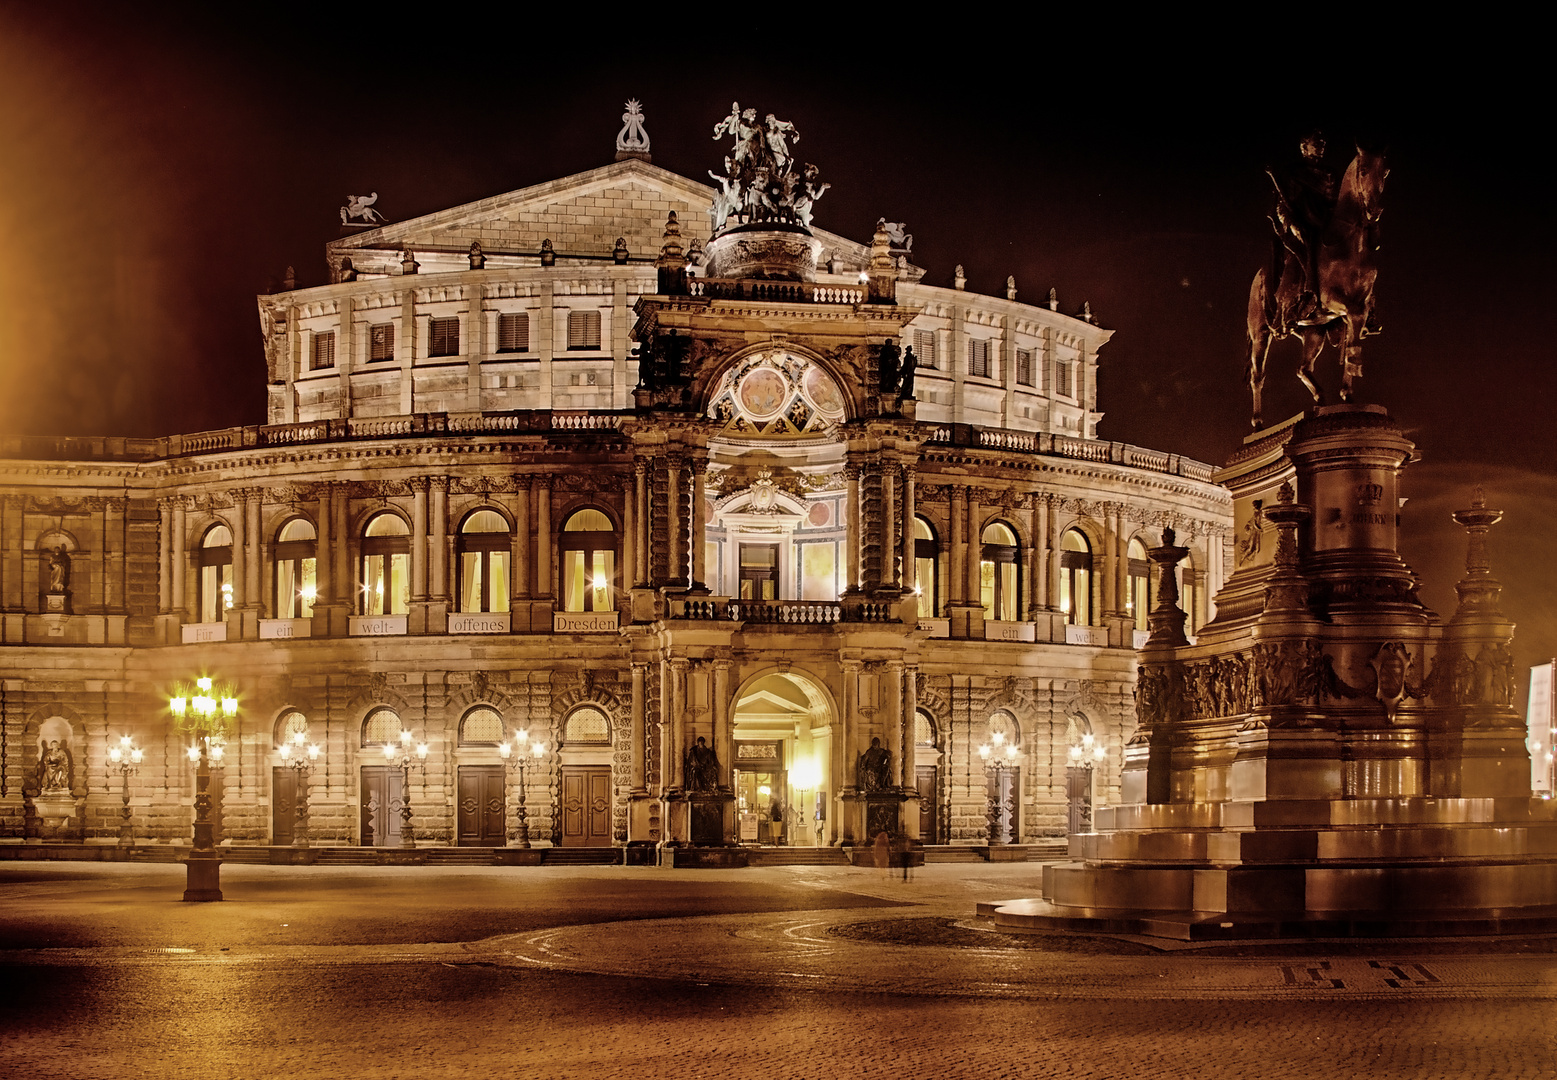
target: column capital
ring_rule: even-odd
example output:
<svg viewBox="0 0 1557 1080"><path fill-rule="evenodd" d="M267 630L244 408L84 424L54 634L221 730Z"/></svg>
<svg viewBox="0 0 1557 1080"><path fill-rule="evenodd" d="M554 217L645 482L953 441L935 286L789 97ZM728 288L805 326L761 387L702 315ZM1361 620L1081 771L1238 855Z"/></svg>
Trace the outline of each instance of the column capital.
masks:
<svg viewBox="0 0 1557 1080"><path fill-rule="evenodd" d="M418 475L410 478L407 482L413 493L422 494L427 493L431 485L431 478L424 475Z"/></svg>

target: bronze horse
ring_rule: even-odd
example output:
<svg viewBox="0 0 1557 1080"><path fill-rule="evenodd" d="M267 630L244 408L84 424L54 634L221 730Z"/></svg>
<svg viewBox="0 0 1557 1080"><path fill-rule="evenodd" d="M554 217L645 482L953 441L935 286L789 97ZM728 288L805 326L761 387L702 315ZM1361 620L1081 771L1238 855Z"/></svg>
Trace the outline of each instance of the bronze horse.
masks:
<svg viewBox="0 0 1557 1080"><path fill-rule="evenodd" d="M1317 289L1305 287L1308 273L1290 243L1282 243L1281 206L1271 224L1278 234L1277 255L1270 266L1258 270L1251 285L1248 310L1249 381L1253 399L1253 427L1261 428L1262 394L1268 350L1273 340L1290 336L1302 338L1302 358L1297 375L1319 405L1325 397L1313 377L1315 364L1327 341L1341 351L1341 401L1351 401L1352 379L1361 374L1361 339L1380 330L1373 320L1376 251L1379 245L1380 198L1388 172L1383 155L1359 149L1341 180L1333 215L1318 236L1316 257Z"/></svg>

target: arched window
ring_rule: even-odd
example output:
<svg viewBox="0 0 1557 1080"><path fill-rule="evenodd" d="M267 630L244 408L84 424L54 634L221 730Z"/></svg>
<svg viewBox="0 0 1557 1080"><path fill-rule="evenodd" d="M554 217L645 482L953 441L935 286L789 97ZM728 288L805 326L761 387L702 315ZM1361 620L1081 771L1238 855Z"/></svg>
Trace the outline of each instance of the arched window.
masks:
<svg viewBox="0 0 1557 1080"><path fill-rule="evenodd" d="M381 747L389 743L399 743L401 739L402 724L398 715L393 709L386 707L378 707L371 711L364 720L362 731L362 747L367 748Z"/></svg>
<svg viewBox="0 0 1557 1080"><path fill-rule="evenodd" d="M362 615L395 615L408 613L409 607L410 538L408 528L404 520L394 513L381 512L368 521L362 545L360 603Z"/></svg>
<svg viewBox="0 0 1557 1080"><path fill-rule="evenodd" d="M593 509L582 509L572 514L564 525L559 545L561 558L564 610L569 612L606 611L614 608L614 593L617 537L611 521L603 512Z"/></svg>
<svg viewBox="0 0 1557 1080"><path fill-rule="evenodd" d="M1194 568L1192 556L1187 556L1180 565L1179 574L1181 579L1180 594L1180 606L1187 614L1185 629L1186 634L1194 638L1204 621L1205 586L1201 573Z"/></svg>
<svg viewBox="0 0 1557 1080"><path fill-rule="evenodd" d="M594 706L582 706L574 710L567 718L564 727L564 742L570 746L582 744L609 744L611 735L609 719L604 712Z"/></svg>
<svg viewBox="0 0 1557 1080"><path fill-rule="evenodd" d="M491 509L476 510L465 518L458 539L460 575L458 599L460 612L509 612L511 536L506 518Z"/></svg>
<svg viewBox="0 0 1557 1080"><path fill-rule="evenodd" d="M923 709L916 710L914 737L915 745L932 749L937 747L937 741L935 725L931 716Z"/></svg>
<svg viewBox="0 0 1557 1080"><path fill-rule="evenodd" d="M501 716L489 706L476 706L469 710L462 719L459 728L459 744L463 746L472 745L494 746L505 740L505 730Z"/></svg>
<svg viewBox="0 0 1557 1080"><path fill-rule="evenodd" d="M986 619L1006 621L1015 621L1018 617L1018 568L1016 538L1012 530L1003 523L995 522L986 527L983 533L980 562L980 593Z"/></svg>
<svg viewBox="0 0 1557 1080"><path fill-rule="evenodd" d="M932 618L937 616L939 595L938 584L939 544L932 526L923 518L916 516L914 522L915 552L915 577L918 594L918 613L921 618Z"/></svg>
<svg viewBox="0 0 1557 1080"><path fill-rule="evenodd" d="M232 534L226 525L215 525L206 532L200 550L200 621L206 623L221 622L233 604L232 589L233 555Z"/></svg>
<svg viewBox="0 0 1557 1080"><path fill-rule="evenodd" d="M290 744L296 745L296 736L301 733L305 744L308 740L309 726L306 716L297 710L286 710L277 720L275 726L275 746Z"/></svg>
<svg viewBox="0 0 1557 1080"><path fill-rule="evenodd" d="M317 592L316 534L313 525L304 518L293 518L284 525L278 534L274 549L275 591L274 613L276 618L305 618L311 616Z"/></svg>
<svg viewBox="0 0 1557 1080"><path fill-rule="evenodd" d="M1139 539L1132 539L1128 546L1126 610L1133 619L1135 629L1141 631L1148 630L1147 620L1151 604L1150 568L1145 547Z"/></svg>
<svg viewBox="0 0 1557 1080"><path fill-rule="evenodd" d="M1062 535L1060 557L1060 607L1070 624L1092 625L1092 555L1086 538L1079 530L1069 529Z"/></svg>

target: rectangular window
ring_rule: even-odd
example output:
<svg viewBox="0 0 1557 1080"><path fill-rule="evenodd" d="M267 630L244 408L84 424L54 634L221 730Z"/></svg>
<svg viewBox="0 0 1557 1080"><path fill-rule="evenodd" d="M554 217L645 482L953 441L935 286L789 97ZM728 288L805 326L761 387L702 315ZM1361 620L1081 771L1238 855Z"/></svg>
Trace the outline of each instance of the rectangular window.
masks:
<svg viewBox="0 0 1557 1080"><path fill-rule="evenodd" d="M801 556L801 600L834 601L838 599L837 568L837 542L799 544Z"/></svg>
<svg viewBox="0 0 1557 1080"><path fill-rule="evenodd" d="M395 359L395 337L393 324L374 324L369 327L370 343L369 362L388 361Z"/></svg>
<svg viewBox="0 0 1557 1080"><path fill-rule="evenodd" d="M1016 382L1021 385L1030 386L1034 385L1033 373L1032 354L1030 350L1018 349L1016 353Z"/></svg>
<svg viewBox="0 0 1557 1080"><path fill-rule="evenodd" d="M500 313L498 320L498 352L504 353L513 352L527 352L529 347L529 320L528 313Z"/></svg>
<svg viewBox="0 0 1557 1080"><path fill-rule="evenodd" d="M433 318L429 320L429 346L428 355L434 357L459 355L460 346L459 335L459 318Z"/></svg>
<svg viewBox="0 0 1557 1080"><path fill-rule="evenodd" d="M1071 363L1064 361L1055 361L1055 383L1054 392L1056 396L1070 398L1074 397L1071 375Z"/></svg>
<svg viewBox="0 0 1557 1080"><path fill-rule="evenodd" d="M981 340L970 339L968 343L968 372L970 376L990 378L990 342L986 339Z"/></svg>
<svg viewBox="0 0 1557 1080"><path fill-rule="evenodd" d="M333 332L317 333L313 335L312 354L312 369L323 369L335 367L335 333Z"/></svg>
<svg viewBox="0 0 1557 1080"><path fill-rule="evenodd" d="M599 311L570 311L568 317L568 340L567 349L572 350L599 350L601 346L601 320Z"/></svg>
<svg viewBox="0 0 1557 1080"><path fill-rule="evenodd" d="M934 331L915 331L913 345L919 367L934 369L938 367L936 351L936 339Z"/></svg>

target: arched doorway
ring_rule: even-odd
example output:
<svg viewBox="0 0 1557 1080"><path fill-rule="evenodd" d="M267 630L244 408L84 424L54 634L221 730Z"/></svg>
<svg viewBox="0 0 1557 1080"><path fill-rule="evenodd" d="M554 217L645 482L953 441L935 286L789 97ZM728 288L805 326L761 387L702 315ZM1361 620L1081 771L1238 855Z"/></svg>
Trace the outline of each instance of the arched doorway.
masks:
<svg viewBox="0 0 1557 1080"><path fill-rule="evenodd" d="M835 793L832 782L833 711L829 697L818 682L803 673L774 671L755 678L740 689L734 709L734 756L732 773L738 841L748 844L798 846L825 845L837 830L831 820L830 799Z"/></svg>

